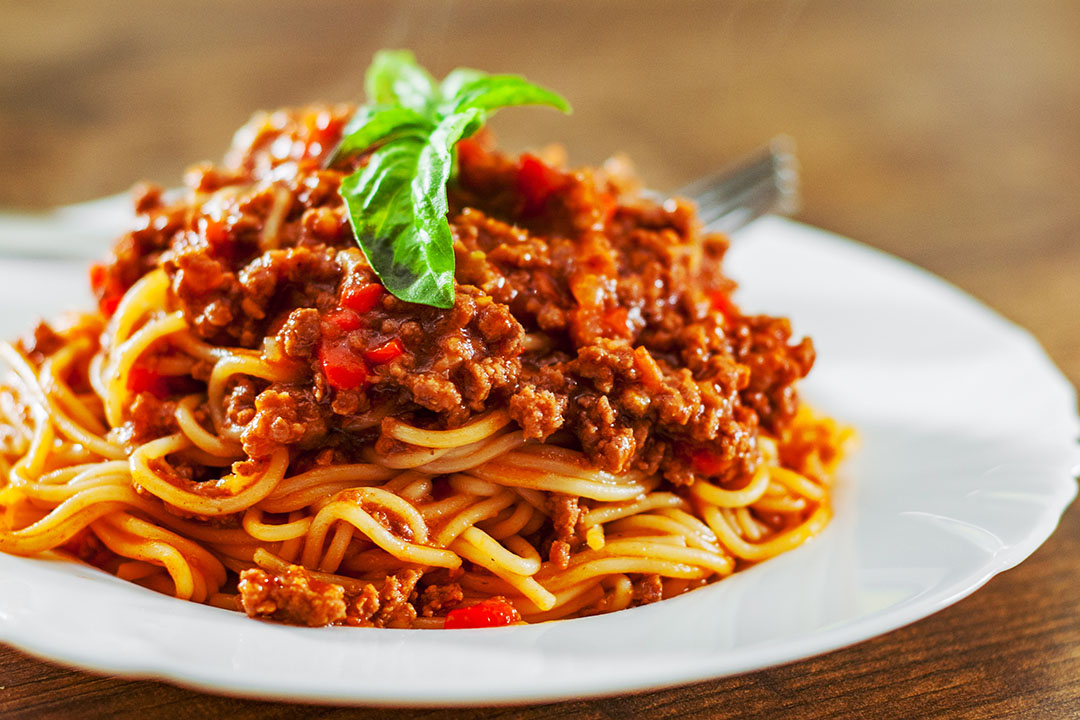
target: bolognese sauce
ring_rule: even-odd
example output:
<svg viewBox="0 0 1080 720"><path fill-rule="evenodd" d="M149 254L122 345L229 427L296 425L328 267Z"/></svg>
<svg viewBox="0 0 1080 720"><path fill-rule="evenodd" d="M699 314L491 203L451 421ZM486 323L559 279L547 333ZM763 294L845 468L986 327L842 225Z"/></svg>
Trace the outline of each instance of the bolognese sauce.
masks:
<svg viewBox="0 0 1080 720"><path fill-rule="evenodd" d="M208 602L238 605L250 615L300 624L475 627L600 612L676 595L760 558L738 545L771 541L819 517L844 432L806 411L795 388L816 360L812 341L796 338L785 318L744 314L733 299L735 283L722 272L728 238L704 232L689 201L648 199L625 177L599 169L567 170L535 154L500 153L486 133L458 143L448 213L456 265L453 307L446 309L407 302L386 291L357 245L339 191L343 177L367 162L364 154L332 164L328 158L354 108L318 106L258 115L239 132L223 164L195 166L179 193L144 184L135 192L136 223L89 274L101 317L81 329L41 327L15 350L35 373L80 337L63 381L75 385L112 338L150 322L145 315L128 322L126 299L160 276L162 305L151 317L175 317L179 333L151 344L123 370L129 401L116 422L93 405L85 422L124 458L164 439L171 450L144 466L185 491L212 499L288 466L258 504L212 517L170 502L131 477L145 504L130 511L137 522L159 522L206 545L228 572L196 596ZM526 477L562 468L560 477L611 485L638 482L641 490L586 496L499 476L501 466L435 462L452 448L411 440L468 430L487 422L503 436L476 442L478 458L502 441ZM674 545L723 558L697 569L685 554L655 568L638 560L564 583L557 578L633 546L666 533L684 538ZM366 483L408 504L403 509L373 490L366 501L330 480L301 504L274 501L291 479L340 467L375 467ZM83 533L113 550L107 568L175 591L179 582L151 558L125 556L120 534L139 535L141 524L116 520L116 527ZM457 562L426 565L397 547L440 549L439 535L472 543ZM218 540L255 528L268 537L259 554L226 550ZM445 531L465 510L501 498L502 505L454 534ZM220 347L271 370L222 372ZM368 520L320 520L329 503L358 508ZM482 553L507 553L512 570L484 567ZM26 451L21 440L4 440L9 463ZM761 480L768 465L800 477ZM25 403L26 390L7 390L11 408ZM429 452L431 464L401 460ZM746 504L716 500L753 494Z"/></svg>

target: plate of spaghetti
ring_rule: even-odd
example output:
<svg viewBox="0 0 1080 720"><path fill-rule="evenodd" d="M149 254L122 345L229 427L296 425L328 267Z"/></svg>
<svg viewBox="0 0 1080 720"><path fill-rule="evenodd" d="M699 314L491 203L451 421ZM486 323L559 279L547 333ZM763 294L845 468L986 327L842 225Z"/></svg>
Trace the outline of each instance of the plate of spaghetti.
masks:
<svg viewBox="0 0 1080 720"><path fill-rule="evenodd" d="M689 203L646 198L627 178L600 169L566 170L538 155L504 155L479 128L492 105L479 73L444 80L440 102L386 107L318 106L258 115L238 133L224 164L195 166L179 191L140 185L108 257L88 270L73 263L12 260L0 267L0 297L6 305L0 396L0 638L35 654L103 672L159 677L214 691L329 702L436 704L546 700L660 687L791 661L880 634L953 603L1028 555L1049 535L1075 491L1077 421L1072 390L1029 336L937 279L863 246L787 221L767 217L734 241L702 230ZM514 86L526 103L558 105L544 90ZM68 310L32 326L31 315Z"/></svg>

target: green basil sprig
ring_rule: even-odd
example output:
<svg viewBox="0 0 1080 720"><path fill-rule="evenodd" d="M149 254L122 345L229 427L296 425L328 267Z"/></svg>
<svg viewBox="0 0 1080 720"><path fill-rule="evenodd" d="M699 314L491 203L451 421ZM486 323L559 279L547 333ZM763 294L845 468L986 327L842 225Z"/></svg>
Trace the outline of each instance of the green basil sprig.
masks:
<svg viewBox="0 0 1080 720"><path fill-rule="evenodd" d="M328 161L332 164L353 155L371 151L367 164L343 179L340 190L358 244L387 290L402 300L444 308L453 307L455 265L446 189L454 170L454 145L478 131L497 108L519 105L547 105L569 114L570 106L561 96L514 75L492 75L473 69L456 69L438 84L409 51L378 51L365 76L369 104L359 108L344 130L342 140Z"/></svg>

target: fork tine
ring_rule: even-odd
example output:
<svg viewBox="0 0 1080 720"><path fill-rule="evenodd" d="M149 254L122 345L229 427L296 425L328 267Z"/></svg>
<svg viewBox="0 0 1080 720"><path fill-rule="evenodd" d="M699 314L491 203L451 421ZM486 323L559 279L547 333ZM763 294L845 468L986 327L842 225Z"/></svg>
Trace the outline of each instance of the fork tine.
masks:
<svg viewBox="0 0 1080 720"><path fill-rule="evenodd" d="M788 136L777 136L763 149L717 173L684 186L678 193L698 203L700 217L708 230L729 233L734 232L760 216L770 212L789 214L795 211L798 205L798 173L793 141Z"/></svg>

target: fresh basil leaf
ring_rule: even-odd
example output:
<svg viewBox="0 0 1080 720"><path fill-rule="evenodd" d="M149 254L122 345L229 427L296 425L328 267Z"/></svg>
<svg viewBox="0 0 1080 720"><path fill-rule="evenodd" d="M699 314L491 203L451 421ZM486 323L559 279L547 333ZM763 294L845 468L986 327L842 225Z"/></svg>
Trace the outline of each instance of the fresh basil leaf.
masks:
<svg viewBox="0 0 1080 720"><path fill-rule="evenodd" d="M366 166L343 180L340 192L345 201L355 236L370 265L386 288L399 299L447 308L452 307L454 259L452 246L433 238L418 217L413 195L413 184L420 170L420 158L426 144L424 136L406 136L384 145L372 154Z"/></svg>
<svg viewBox="0 0 1080 720"><path fill-rule="evenodd" d="M336 162L340 158L365 151L380 141L388 141L397 135L430 129L433 125L426 117L409 108L398 105L378 105L360 107L343 131L343 139L330 158L330 163Z"/></svg>
<svg viewBox="0 0 1080 720"><path fill-rule="evenodd" d="M488 76L488 73L478 70L470 68L457 68L449 73L444 79L440 85L439 89L442 99L446 102L452 103L456 97L460 92L462 87L469 83Z"/></svg>
<svg viewBox="0 0 1080 720"><path fill-rule="evenodd" d="M448 210L447 187L454 166L453 149L459 140L476 132L485 122L485 114L478 110L473 110L448 116L435 128L422 151L418 164L418 173L414 182L413 193L418 219L434 242L447 244L452 247L453 241L447 217Z"/></svg>
<svg viewBox="0 0 1080 720"><path fill-rule="evenodd" d="M515 75L487 75L473 79L460 86L452 99L448 98L452 105L452 111L459 112L474 108L489 111L503 107L521 105L547 105L569 114L572 110L568 102L560 95Z"/></svg>
<svg viewBox="0 0 1080 720"><path fill-rule="evenodd" d="M559 95L512 75L488 75L478 70L460 69L451 72L438 87L409 51L384 51L377 53L365 79L370 105L360 108L345 129L342 141L329 160L372 150L367 163L342 180L340 191L357 241L375 273L390 292L402 300L445 308L454 306L454 265L453 238L448 219L447 185L454 171L454 149L457 142L481 129L491 111L510 105L531 104L548 105L569 113L569 104Z"/></svg>
<svg viewBox="0 0 1080 720"><path fill-rule="evenodd" d="M376 53L366 75L365 87L369 102L378 105L397 104L422 114L428 114L433 103L437 98L435 82L428 72L416 63L414 54L406 50L384 50Z"/></svg>

